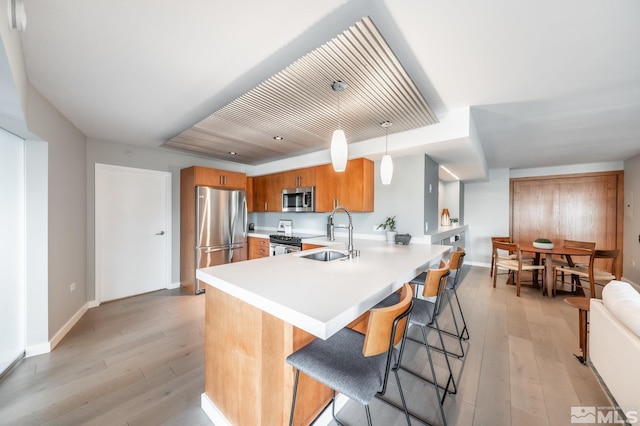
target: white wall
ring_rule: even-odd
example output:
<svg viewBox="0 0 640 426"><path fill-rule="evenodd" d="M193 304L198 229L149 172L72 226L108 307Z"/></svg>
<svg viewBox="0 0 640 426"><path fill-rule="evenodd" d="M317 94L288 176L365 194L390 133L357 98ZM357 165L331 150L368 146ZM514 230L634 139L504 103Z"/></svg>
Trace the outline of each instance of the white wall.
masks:
<svg viewBox="0 0 640 426"><path fill-rule="evenodd" d="M49 278L49 249L47 244L49 232L48 221L49 212L48 193L48 143L41 141L26 140L25 145L25 172L26 232L25 236L26 246L26 260L25 264L26 276L26 348L27 356L43 353L49 351Z"/></svg>
<svg viewBox="0 0 640 426"><path fill-rule="evenodd" d="M24 238L25 230L24 215L25 211L24 188L24 144L22 139L0 128L0 206L0 276L0 291L2 295L0 299L0 375L4 372L10 365L24 353L25 347L25 315L24 304L25 282L24 254L25 244Z"/></svg>
<svg viewBox="0 0 640 426"><path fill-rule="evenodd" d="M460 194L460 181L453 181L447 182L441 181L439 185L439 212L441 213L444 208L448 208L450 216L450 218L461 218Z"/></svg>
<svg viewBox="0 0 640 426"><path fill-rule="evenodd" d="M465 245L466 252L465 261L470 264L485 266L489 267L491 258L491 236L509 236L509 169L490 169L489 174L489 181L477 183L466 183L464 194L464 214L465 222L469 227L468 235L466 236Z"/></svg>
<svg viewBox="0 0 640 426"><path fill-rule="evenodd" d="M624 279L628 280L636 284L640 284L640 181L640 154L624 162L625 178L625 204L624 227L624 235L623 239L624 249L623 263Z"/></svg>

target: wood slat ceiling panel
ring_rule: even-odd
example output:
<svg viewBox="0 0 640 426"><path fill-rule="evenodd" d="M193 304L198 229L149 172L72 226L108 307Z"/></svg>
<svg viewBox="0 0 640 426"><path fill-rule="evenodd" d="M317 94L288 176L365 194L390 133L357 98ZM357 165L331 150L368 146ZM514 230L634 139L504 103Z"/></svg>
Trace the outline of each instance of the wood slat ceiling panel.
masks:
<svg viewBox="0 0 640 426"><path fill-rule="evenodd" d="M385 135L379 124L387 120L393 123L392 134L436 123L437 119L419 91L371 20L367 16L346 31L293 63L277 74L167 142L163 146L183 150L188 150L218 158L253 164L258 164L304 153L327 149L333 132L339 125L345 131L349 144ZM339 93L332 91L332 83L338 79L349 85L345 91ZM277 142L272 138L278 134L285 139ZM229 158L229 150L238 153L233 158Z"/></svg>

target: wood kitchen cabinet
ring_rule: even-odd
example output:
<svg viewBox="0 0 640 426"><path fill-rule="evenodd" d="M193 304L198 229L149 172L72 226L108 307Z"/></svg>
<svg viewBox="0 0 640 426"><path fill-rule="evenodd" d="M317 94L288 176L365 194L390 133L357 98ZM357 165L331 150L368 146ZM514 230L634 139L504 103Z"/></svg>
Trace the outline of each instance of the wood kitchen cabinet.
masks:
<svg viewBox="0 0 640 426"><path fill-rule="evenodd" d="M258 212L282 212L282 190L286 188L316 186L316 212L331 212L339 204L354 212L373 212L374 190L374 179L373 162L364 158L349 160L345 172L335 172L330 164L253 177L253 208L249 211Z"/></svg>
<svg viewBox="0 0 640 426"><path fill-rule="evenodd" d="M270 242L268 238L254 237L249 237L248 240L249 256L249 260L261 258L265 257L269 257L270 253L269 252Z"/></svg>
<svg viewBox="0 0 640 426"><path fill-rule="evenodd" d="M281 189L315 186L315 181L316 167L310 167L308 168L298 169L285 172L282 173L282 178L283 188Z"/></svg>
<svg viewBox="0 0 640 426"><path fill-rule="evenodd" d="M193 166L188 168L181 170L181 180L190 179L193 186L205 186L223 188L246 190L246 174L242 173L196 166Z"/></svg>
<svg viewBox="0 0 640 426"><path fill-rule="evenodd" d="M253 212L282 212L282 203L283 173L277 173L269 175L259 176L253 178Z"/></svg>
<svg viewBox="0 0 640 426"><path fill-rule="evenodd" d="M307 243L303 243L302 246L302 251L321 248L326 248L326 246L322 245Z"/></svg>
<svg viewBox="0 0 640 426"><path fill-rule="evenodd" d="M345 172L335 172L331 164L316 167L316 212L330 212L339 205L344 206L352 212L373 212L374 196L374 175L373 162L363 158L348 161Z"/></svg>
<svg viewBox="0 0 640 426"><path fill-rule="evenodd" d="M253 178L251 177L246 177L246 189L247 211L249 212L253 212L254 210L254 199Z"/></svg>
<svg viewBox="0 0 640 426"><path fill-rule="evenodd" d="M247 175L243 173L233 172L226 170L213 169L206 167L193 166L182 170L181 173L181 178L192 173L192 177L194 186L209 186L218 188L241 189L246 189L247 183Z"/></svg>

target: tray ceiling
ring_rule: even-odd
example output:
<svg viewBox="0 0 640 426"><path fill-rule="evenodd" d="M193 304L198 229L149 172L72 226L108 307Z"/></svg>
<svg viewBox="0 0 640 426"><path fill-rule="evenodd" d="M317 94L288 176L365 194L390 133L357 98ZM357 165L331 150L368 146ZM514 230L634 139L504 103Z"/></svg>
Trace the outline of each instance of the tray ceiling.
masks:
<svg viewBox="0 0 640 426"><path fill-rule="evenodd" d="M329 148L332 133L339 125L346 133L348 144L383 136L386 130L379 125L385 121L393 122L389 134L427 126L439 121L370 18L366 17L336 37L296 61L278 73L193 126L163 144L165 147L253 165ZM347 89L339 93L332 90L332 82L340 80L347 84Z"/></svg>

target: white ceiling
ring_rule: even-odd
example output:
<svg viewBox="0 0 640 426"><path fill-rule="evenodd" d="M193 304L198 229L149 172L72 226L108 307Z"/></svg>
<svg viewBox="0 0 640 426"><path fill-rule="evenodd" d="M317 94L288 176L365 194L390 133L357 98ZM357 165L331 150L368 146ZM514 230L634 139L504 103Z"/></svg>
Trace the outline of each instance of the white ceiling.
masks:
<svg viewBox="0 0 640 426"><path fill-rule="evenodd" d="M157 147L245 93L366 16L370 16L443 125L455 111L469 108L478 138L467 128L468 137L433 140L436 125L395 135L389 141L391 155L395 138L407 140L412 149L395 153L420 152L431 154L466 181L486 178L486 168L524 168L624 160L640 153L640 4L635 0L587 0L541 1L329 0L310 2L296 0L248 1L183 0L172 2L149 0L116 0L96 2L81 0L24 0L28 21L26 30L21 36L27 73L32 85L89 138ZM365 156L379 158L385 145L371 142Z"/></svg>

